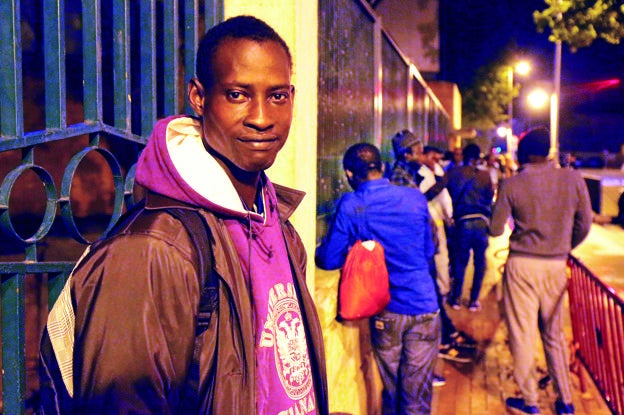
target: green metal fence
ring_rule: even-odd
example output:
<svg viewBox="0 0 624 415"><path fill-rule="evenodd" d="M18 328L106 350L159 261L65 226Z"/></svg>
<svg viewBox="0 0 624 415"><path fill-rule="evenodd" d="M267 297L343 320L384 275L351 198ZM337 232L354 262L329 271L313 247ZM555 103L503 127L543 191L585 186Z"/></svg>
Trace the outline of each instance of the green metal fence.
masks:
<svg viewBox="0 0 624 415"><path fill-rule="evenodd" d="M0 0L0 55L5 61L0 67L0 267L1 288L2 414L27 414L36 403L36 371L37 342L27 343L27 337L38 338L49 304L53 303L84 246L114 224L125 208L134 202L134 165L157 117L188 111L185 102L185 84L193 72L195 47L201 34L209 27L222 19L222 0L199 0Z"/></svg>

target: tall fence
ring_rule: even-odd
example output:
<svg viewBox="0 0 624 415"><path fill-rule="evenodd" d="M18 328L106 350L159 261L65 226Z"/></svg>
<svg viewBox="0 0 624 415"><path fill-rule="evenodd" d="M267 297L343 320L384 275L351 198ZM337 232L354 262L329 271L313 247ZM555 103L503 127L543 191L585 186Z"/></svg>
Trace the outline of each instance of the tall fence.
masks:
<svg viewBox="0 0 624 415"><path fill-rule="evenodd" d="M195 47L205 28L222 19L222 2L215 0L51 0L1 0L0 55L6 61L0 67L0 245L2 376L0 380L2 395L0 412L6 414L26 414L36 405L38 337L49 305L53 303L84 246L112 226L127 205L133 204L134 166L157 118L184 111L184 83L194 71Z"/></svg>
<svg viewBox="0 0 624 415"><path fill-rule="evenodd" d="M363 0L319 0L319 31L318 35L319 53L317 183L317 238L323 237L326 233L328 217L334 212L336 202L342 194L350 190L342 166L342 155L350 145L364 141L380 146L384 161L391 163L394 159L391 142L392 137L396 132L409 128L427 143L444 149L448 148L448 137L453 128L450 117L433 91L415 66L398 46L368 3Z"/></svg>
<svg viewBox="0 0 624 415"><path fill-rule="evenodd" d="M619 415L624 414L624 301L609 287L603 283L595 276L576 258L570 256L568 263L571 272L571 276L568 290L574 342L579 346L578 354L612 412Z"/></svg>

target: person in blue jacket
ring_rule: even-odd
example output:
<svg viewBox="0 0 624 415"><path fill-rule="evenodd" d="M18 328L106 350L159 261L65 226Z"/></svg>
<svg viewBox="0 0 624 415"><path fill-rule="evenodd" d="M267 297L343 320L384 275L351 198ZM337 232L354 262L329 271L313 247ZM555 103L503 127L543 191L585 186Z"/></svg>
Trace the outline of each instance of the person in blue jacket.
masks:
<svg viewBox="0 0 624 415"><path fill-rule="evenodd" d="M327 234L316 251L316 265L323 269L336 269L342 267L349 249L358 240L377 240L384 248L389 277L391 299L385 310L370 319L372 345L384 386L382 403L384 414L429 414L431 409L433 372L439 347L441 326L434 282L429 269L429 262L434 253L429 214L425 196L418 189L393 185L384 177L380 153L376 146L366 143L358 143L347 149L343 159L343 166L348 180L354 192L344 194L338 202L336 212Z"/></svg>

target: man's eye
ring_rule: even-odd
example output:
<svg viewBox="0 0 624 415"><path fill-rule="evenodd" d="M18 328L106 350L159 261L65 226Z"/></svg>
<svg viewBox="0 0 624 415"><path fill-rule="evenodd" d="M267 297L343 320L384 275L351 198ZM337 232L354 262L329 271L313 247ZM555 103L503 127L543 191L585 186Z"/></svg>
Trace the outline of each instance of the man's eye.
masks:
<svg viewBox="0 0 624 415"><path fill-rule="evenodd" d="M228 98L236 101L241 100L245 97L244 96L241 92L237 91L229 91L227 94Z"/></svg>
<svg viewBox="0 0 624 415"><path fill-rule="evenodd" d="M276 101L281 102L285 101L289 98L289 94L279 92L281 93L277 93L273 94L273 99Z"/></svg>

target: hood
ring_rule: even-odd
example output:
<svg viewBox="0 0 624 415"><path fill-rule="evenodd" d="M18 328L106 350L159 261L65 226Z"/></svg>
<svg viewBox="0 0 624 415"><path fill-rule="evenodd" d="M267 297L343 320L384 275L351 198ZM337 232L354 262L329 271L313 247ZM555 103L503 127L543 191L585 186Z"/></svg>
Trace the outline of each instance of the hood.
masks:
<svg viewBox="0 0 624 415"><path fill-rule="evenodd" d="M263 219L262 215L247 211L224 169L206 150L203 143L200 122L195 118L179 115L166 118L157 122L150 138L138 161L136 176L136 182L147 189L159 194L224 215L259 220ZM268 199L275 200L274 190L267 178L263 177L263 198L266 207Z"/></svg>

